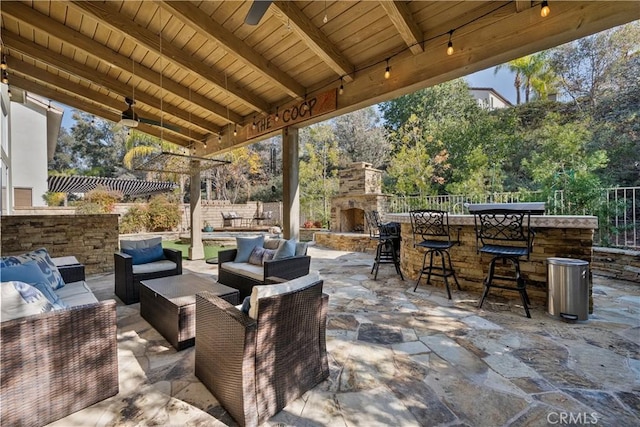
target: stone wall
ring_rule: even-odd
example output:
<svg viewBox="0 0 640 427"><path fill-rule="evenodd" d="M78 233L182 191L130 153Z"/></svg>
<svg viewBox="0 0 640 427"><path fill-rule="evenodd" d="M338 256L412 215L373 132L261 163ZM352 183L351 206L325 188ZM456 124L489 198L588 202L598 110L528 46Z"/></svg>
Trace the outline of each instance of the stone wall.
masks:
<svg viewBox="0 0 640 427"><path fill-rule="evenodd" d="M634 282L640 286L640 251L627 250L612 248L599 248L594 248L592 268L599 274L608 277Z"/></svg>
<svg viewBox="0 0 640 427"><path fill-rule="evenodd" d="M376 239L372 239L368 234L354 233L339 233L324 231L326 232L315 232L313 239L317 244L330 249L345 251L368 252L374 254L378 240Z"/></svg>
<svg viewBox="0 0 640 427"><path fill-rule="evenodd" d="M16 255L43 247L47 249L52 257L75 256L79 262L85 265L85 271L86 275L108 272L112 272L114 268L113 253L118 250L118 216L114 214L102 215L22 215L2 216L0 228L0 255Z"/></svg>

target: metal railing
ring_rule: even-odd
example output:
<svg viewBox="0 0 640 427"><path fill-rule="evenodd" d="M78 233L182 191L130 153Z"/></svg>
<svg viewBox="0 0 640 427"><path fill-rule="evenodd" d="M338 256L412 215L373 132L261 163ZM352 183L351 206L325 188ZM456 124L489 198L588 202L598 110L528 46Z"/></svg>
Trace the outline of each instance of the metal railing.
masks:
<svg viewBox="0 0 640 427"><path fill-rule="evenodd" d="M598 203L598 212L593 212L586 208L580 209L581 214L599 216L599 228L596 233L595 238L596 243L605 246L640 249L640 187L619 187L601 189L602 203ZM386 212L397 213L403 213L415 209L434 209L443 210L453 214L469 214L466 204L489 203L545 202L547 206L546 215L566 215L576 211L571 205L566 202L563 191L558 190L547 200L541 192L510 192L494 193L478 196L452 195L422 196L392 196L387 199Z"/></svg>

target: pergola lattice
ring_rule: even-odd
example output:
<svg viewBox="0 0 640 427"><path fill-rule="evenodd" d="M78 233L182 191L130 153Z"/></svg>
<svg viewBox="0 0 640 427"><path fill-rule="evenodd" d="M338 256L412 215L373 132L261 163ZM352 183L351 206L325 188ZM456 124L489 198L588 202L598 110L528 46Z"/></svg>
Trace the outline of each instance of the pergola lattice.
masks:
<svg viewBox="0 0 640 427"><path fill-rule="evenodd" d="M183 154L166 152L162 152L134 166L135 170L167 173L184 174L190 175L196 172L200 172L201 176L205 175L213 169L231 163L225 160L192 156Z"/></svg>

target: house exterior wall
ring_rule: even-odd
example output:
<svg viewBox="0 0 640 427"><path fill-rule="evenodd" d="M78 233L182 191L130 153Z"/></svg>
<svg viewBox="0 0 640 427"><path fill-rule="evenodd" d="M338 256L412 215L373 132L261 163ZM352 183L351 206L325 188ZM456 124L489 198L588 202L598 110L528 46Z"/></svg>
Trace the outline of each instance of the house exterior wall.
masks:
<svg viewBox="0 0 640 427"><path fill-rule="evenodd" d="M32 206L47 206L42 197L48 191L47 176L47 125L46 110L40 108L18 103L11 103L11 127L10 132L11 150L11 166L9 172L12 176L13 188L31 188L32 195L31 200Z"/></svg>

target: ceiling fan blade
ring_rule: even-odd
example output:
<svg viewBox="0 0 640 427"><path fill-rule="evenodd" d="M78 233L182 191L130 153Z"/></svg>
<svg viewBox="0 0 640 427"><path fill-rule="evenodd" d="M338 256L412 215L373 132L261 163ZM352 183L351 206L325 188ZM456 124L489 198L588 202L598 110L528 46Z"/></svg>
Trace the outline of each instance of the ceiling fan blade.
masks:
<svg viewBox="0 0 640 427"><path fill-rule="evenodd" d="M245 24L250 25L257 25L260 21L266 12L272 2L271 0L254 0L245 18Z"/></svg>
<svg viewBox="0 0 640 427"><path fill-rule="evenodd" d="M162 123L158 121L139 117L138 120L140 122L155 126L163 127L172 130L176 132L180 132L181 131L180 127L164 122L162 122Z"/></svg>
<svg viewBox="0 0 640 427"><path fill-rule="evenodd" d="M118 122L112 127L111 131L115 133L116 132L120 131L124 126L122 120Z"/></svg>

